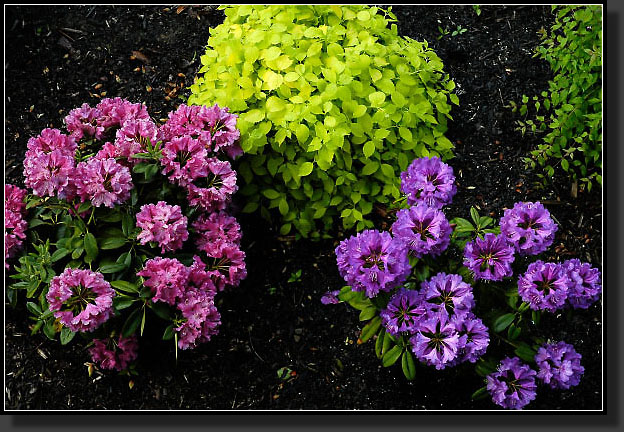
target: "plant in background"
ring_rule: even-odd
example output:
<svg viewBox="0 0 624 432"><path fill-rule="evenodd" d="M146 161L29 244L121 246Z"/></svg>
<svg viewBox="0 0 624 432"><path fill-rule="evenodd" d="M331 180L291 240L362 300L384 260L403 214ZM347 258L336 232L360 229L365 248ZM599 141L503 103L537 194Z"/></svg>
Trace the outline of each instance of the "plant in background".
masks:
<svg viewBox="0 0 624 432"><path fill-rule="evenodd" d="M494 403L504 408L520 409L534 399L540 382L555 389L577 385L584 370L580 362L581 357L569 343L551 341L539 327L541 313L555 313L564 309L585 309L598 300L602 289L600 271L576 258L559 263L541 261L536 258L552 244L557 227L542 203L516 203L512 209L506 209L498 227L492 218L479 215L475 207L470 210L470 220L458 217L448 222L441 208L450 203L455 191L452 167L434 158L421 158L413 161L401 177L405 203L411 207L398 210L390 233L368 230L341 241L335 251L339 273L349 285L326 293L320 300L325 304L346 303L360 311L360 320L365 322L358 344L375 338L375 354L386 368L401 360L403 373L409 381L416 377L418 364L443 369L466 362L475 363L475 372L484 378L484 386L472 394L474 399L491 396Z"/></svg>
<svg viewBox="0 0 624 432"><path fill-rule="evenodd" d="M480 6L481 5L472 5L473 9L477 16L480 16L481 12L482 12Z"/></svg>
<svg viewBox="0 0 624 432"><path fill-rule="evenodd" d="M288 234L293 228L304 236L318 237L334 225L333 221L340 216L345 228L355 227L359 231L373 226L369 218L374 205L388 205L400 196L398 173L406 169L410 159L423 156L451 157L453 145L444 135L450 111L449 101L458 104L457 96L451 93L455 85L443 71L442 62L426 43L398 36L392 11L369 6L277 6L225 6L225 22L212 30L199 77L191 87L190 104L224 104L239 115L240 142L245 154L237 168L246 183L240 190L248 199L244 212L258 211L269 220L275 208L282 219L281 234Z"/></svg>
<svg viewBox="0 0 624 432"><path fill-rule="evenodd" d="M518 111L524 118L518 121L519 128L524 134L527 130L543 136L543 142L524 161L533 168L538 165L544 169L548 177L552 177L558 165L573 181L572 194L576 195L577 188L591 190L593 183L602 184L601 170L602 166L602 7L598 5L583 6L552 6L557 18L549 32L543 31L541 45L537 47L535 56L547 61L555 75L549 83L549 89L531 98L523 94L521 103L511 102L512 111Z"/></svg>
<svg viewBox="0 0 624 432"><path fill-rule="evenodd" d="M10 185L5 185L5 268L10 269L20 247L26 245L9 278L18 280L6 290L10 304L15 306L23 294L33 321L32 334L42 330L48 338L67 344L78 334L89 341L91 359L102 368L132 372L139 341L147 324L175 342L176 350L192 348L217 334L220 318L215 302L215 295L227 287L237 286L246 275L244 253L240 249L241 231L236 219L227 213L228 204L236 188L236 175L226 158L240 155L236 117L225 108L181 105L160 128L150 118L145 106L117 98L102 100L94 109L87 104L70 112L64 120L69 134L49 128L29 140L24 165L25 183L29 191Z"/></svg>

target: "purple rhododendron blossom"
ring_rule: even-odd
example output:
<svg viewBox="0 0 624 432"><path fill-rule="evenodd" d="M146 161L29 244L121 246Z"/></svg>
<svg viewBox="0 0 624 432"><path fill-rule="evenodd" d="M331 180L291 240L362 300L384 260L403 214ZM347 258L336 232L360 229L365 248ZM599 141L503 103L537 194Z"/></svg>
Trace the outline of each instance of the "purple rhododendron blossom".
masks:
<svg viewBox="0 0 624 432"><path fill-rule="evenodd" d="M199 256L195 255L193 258L193 263L189 268L189 272L186 287L185 289L194 289L208 294L213 297L217 294L217 289L213 281L211 273L206 270L206 266Z"/></svg>
<svg viewBox="0 0 624 432"><path fill-rule="evenodd" d="M23 215L24 215L26 203L24 201L27 194L26 190L11 184L5 184L5 212L9 211Z"/></svg>
<svg viewBox="0 0 624 432"><path fill-rule="evenodd" d="M580 364L581 355L576 352L573 346L562 341L555 343L545 344L541 346L535 356L535 360L538 366L537 378L554 389L569 389L570 387L578 385L584 372L584 367Z"/></svg>
<svg viewBox="0 0 624 432"><path fill-rule="evenodd" d="M81 107L71 110L69 114L65 117L64 121L67 129L76 140L80 140L86 135L93 138L100 140L105 132L105 128L97 123L97 118L99 114L98 110L89 106L86 102Z"/></svg>
<svg viewBox="0 0 624 432"><path fill-rule="evenodd" d="M213 144L213 152L224 151L232 160L244 152L236 142L240 137L240 131L236 128L236 124L238 116L234 114L230 114L227 107L221 109L218 105L206 108L206 119L210 128Z"/></svg>
<svg viewBox="0 0 624 432"><path fill-rule="evenodd" d="M365 291L367 296L371 298L376 296L381 291L390 291L405 281L411 270L406 247L404 243L394 238L387 232L381 232L373 230L365 230L351 239L343 241L346 247L339 245L336 249L337 260L339 267L343 266L344 278L354 291Z"/></svg>
<svg viewBox="0 0 624 432"><path fill-rule="evenodd" d="M447 314L430 311L427 315L420 320L418 326L418 331L414 336L410 338L410 343L414 354L419 360L425 364L434 366L439 370L449 366L453 360L457 357L459 344L459 335L455 327L448 318Z"/></svg>
<svg viewBox="0 0 624 432"><path fill-rule="evenodd" d="M452 167L442 162L438 156L430 158L427 157L416 159L408 166L407 171L401 173L401 191L407 195L408 200L408 204L413 205L419 202L423 202L431 207L440 208L445 205L451 203L452 199L456 192L455 179Z"/></svg>
<svg viewBox="0 0 624 432"><path fill-rule="evenodd" d="M202 177L206 175L206 163L208 152L199 140L186 136L172 138L172 141L167 141L162 149L162 155L161 164L164 168L162 174L168 175L171 182L182 186L188 186L194 179Z"/></svg>
<svg viewBox="0 0 624 432"><path fill-rule="evenodd" d="M210 293L191 288L187 288L184 293L182 299L178 302L177 307L181 312L185 320L181 325L174 329L178 334L178 347L181 349L188 349L193 348L200 342L209 340L212 335L217 334L216 328L220 323L220 316L214 304L214 298Z"/></svg>
<svg viewBox="0 0 624 432"><path fill-rule="evenodd" d="M341 290L330 290L332 291L327 291L321 298L321 303L326 305L329 304L336 304L340 303L338 296L339 295Z"/></svg>
<svg viewBox="0 0 624 432"><path fill-rule="evenodd" d="M127 159L131 164L136 164L142 160L131 156L146 151L148 143L154 144L159 141L159 130L155 123L148 119L132 119L125 122L120 129L117 129L115 143L116 152L115 156Z"/></svg>
<svg viewBox="0 0 624 432"><path fill-rule="evenodd" d="M521 409L536 398L536 385L535 380L536 372L527 365L521 362L517 356L513 358L506 358L501 361L497 371L490 374L486 377L487 383L486 387L492 396L494 403L508 409Z"/></svg>
<svg viewBox="0 0 624 432"><path fill-rule="evenodd" d="M511 264L514 260L514 248L507 243L504 236L487 233L483 239L477 238L472 242L468 242L465 247L464 254L464 265L473 272L475 280L484 279L484 280L501 281L505 278L513 275Z"/></svg>
<svg viewBox="0 0 624 432"><path fill-rule="evenodd" d="M522 299L529 304L532 310L544 310L552 312L563 307L567 299L568 289L570 280L561 264L551 263L545 263L541 261L536 261L528 266L526 273L521 276L518 280L518 292Z"/></svg>
<svg viewBox="0 0 624 432"><path fill-rule="evenodd" d="M477 318L471 311L467 313L453 316L452 323L455 327L459 335L458 350L458 355L456 359L457 364L466 361L474 363L486 352L490 340L489 336L488 329L483 323L481 319Z"/></svg>
<svg viewBox="0 0 624 432"><path fill-rule="evenodd" d="M462 276L455 274L446 274L442 272L432 277L427 281L422 282L421 287L421 291L424 301L429 303L428 308L450 316L470 311L475 304L471 286L463 281Z"/></svg>
<svg viewBox="0 0 624 432"><path fill-rule="evenodd" d="M210 255L218 254L220 249L226 245L232 244L236 245L240 244L241 236L240 226L235 218L224 212L215 212L208 215L202 214L192 225L198 235L196 242L196 247Z"/></svg>
<svg viewBox="0 0 624 432"><path fill-rule="evenodd" d="M212 152L212 137L208 118L207 107L203 106L189 106L182 103L176 111L169 112L168 119L162 126L161 131L163 138L166 142L185 136L197 141L207 152Z"/></svg>
<svg viewBox="0 0 624 432"><path fill-rule="evenodd" d="M548 210L539 202L519 202L514 204L513 209L506 209L503 216L500 220L501 233L505 236L508 242L513 245L516 251L522 255L535 255L545 251L553 242L555 233L558 228L552 219Z"/></svg>
<svg viewBox="0 0 624 432"><path fill-rule="evenodd" d="M130 198L130 192L133 187L131 175L129 169L115 161L115 159L93 159L79 163L76 169L76 182L77 192L83 201L89 199L95 208L103 205L112 209L117 204L123 203Z"/></svg>
<svg viewBox="0 0 624 432"><path fill-rule="evenodd" d="M439 210L430 207L422 203L420 203L408 209L402 209L397 212L397 219L392 226L392 232L394 237L406 243L410 251L415 257L420 258L425 255L437 256L441 254L448 246L450 242L451 228L444 214Z"/></svg>
<svg viewBox="0 0 624 432"><path fill-rule="evenodd" d="M202 168L202 174L198 177L194 178L192 183L187 184L188 199L190 206L198 206L209 212L225 209L232 196L238 189L236 171L233 171L229 162L225 161L221 161L215 158L208 158Z"/></svg>
<svg viewBox="0 0 624 432"><path fill-rule="evenodd" d="M77 144L74 137L63 134L60 130L51 128L45 128L39 136L30 138L27 144L27 150L25 156L25 160L40 154L48 154L57 151L69 157L73 158L77 148Z"/></svg>
<svg viewBox="0 0 624 432"><path fill-rule="evenodd" d="M124 338L121 334L118 339L111 337L104 339L93 339L93 345L89 350L93 362L97 363L103 369L115 370L120 371L125 370L131 362L137 358L138 352L138 341L136 335L132 335Z"/></svg>
<svg viewBox="0 0 624 432"><path fill-rule="evenodd" d="M73 157L60 150L54 150L48 153L35 153L26 158L24 162L24 167L25 185L33 190L33 194L39 196L57 196L61 199L71 200L75 195L74 177L75 173L75 161Z"/></svg>
<svg viewBox="0 0 624 432"><path fill-rule="evenodd" d="M416 331L418 322L423 318L427 311L421 294L415 290L410 290L402 287L393 295L388 304L380 313L382 324L391 335L396 336L403 332L412 333Z"/></svg>
<svg viewBox="0 0 624 432"><path fill-rule="evenodd" d="M174 305L177 298L181 298L183 294L188 281L189 269L176 259L157 257L146 261L143 269L136 274L145 278L144 285L150 288L154 294L152 298L152 302L162 301L169 304Z"/></svg>
<svg viewBox="0 0 624 432"><path fill-rule="evenodd" d="M149 120L149 114L144 104L132 103L119 97L102 99L96 106L97 114L96 124L106 129L113 127L120 127L128 120Z"/></svg>
<svg viewBox="0 0 624 432"><path fill-rule="evenodd" d="M226 244L219 250L207 255L208 266L213 282L219 291L223 291L226 286L234 287L239 285L241 280L245 279L247 275L245 260L245 253L241 251L238 245L232 244Z"/></svg>
<svg viewBox="0 0 624 432"><path fill-rule="evenodd" d="M568 295L567 300L569 305L576 309L587 309L600 298L601 290L601 272L587 263L583 263L577 259L572 259L564 262L562 265L570 281L568 288Z"/></svg>
<svg viewBox="0 0 624 432"><path fill-rule="evenodd" d="M97 273L90 270L73 269L67 268L60 276L56 276L51 280L46 298L55 317L65 326L74 332L88 332L93 331L109 319L113 314L113 297L117 294L101 273Z"/></svg>
<svg viewBox="0 0 624 432"><path fill-rule="evenodd" d="M149 242L156 242L161 249L161 253L165 253L165 251L174 251L182 248L183 242L187 240L189 235L187 229L188 218L183 215L180 206L176 205L168 205L165 201L160 201L156 204L147 204L142 206L140 211L136 216L136 225L143 230L137 236L137 238L143 246Z"/></svg>

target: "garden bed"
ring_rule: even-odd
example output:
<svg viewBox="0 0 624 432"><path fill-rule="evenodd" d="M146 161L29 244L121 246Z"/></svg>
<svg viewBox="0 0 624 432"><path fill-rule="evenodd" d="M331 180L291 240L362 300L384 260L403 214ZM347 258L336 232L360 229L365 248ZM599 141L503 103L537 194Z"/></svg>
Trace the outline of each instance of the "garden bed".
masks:
<svg viewBox="0 0 624 432"><path fill-rule="evenodd" d="M90 378L86 364L90 356L76 338L68 347L51 341L40 333L31 337L25 307L5 308L5 408L26 410L103 409L143 410L148 409L393 409L420 410L495 409L490 400L470 401L470 395L483 384L470 363L441 371L418 365L416 380L407 383L399 367L382 368L370 344L357 345L360 324L356 312L345 305L322 305L321 294L345 285L336 268L334 249L346 233L336 232L336 239L313 241L284 237L256 215L238 215L243 233L242 249L246 252L248 276L239 287L217 296L222 319L219 336L193 350L180 351L176 362L172 341L160 341L160 334L147 335L151 343L141 343L136 377L95 372ZM540 189L536 173L525 170L522 159L540 138L515 131L516 114L506 107L510 101L545 90L551 74L547 63L531 57L539 40L538 31L552 24L549 6L482 7L480 16L470 7L394 6L400 34L419 40L426 39L444 63L444 69L456 83L460 104L451 111L453 118L446 135L455 145L456 157L449 162L457 176L458 192L445 214L465 217L471 205L497 218L517 201L541 201L560 225L547 258L577 258L602 268L602 206L599 188L572 199L568 181L557 176L553 184ZM144 102L153 116L160 119L188 98L188 87L197 73L210 29L223 21L223 13L214 7L7 6L6 50L5 181L23 185L22 165L27 139L46 127L60 127L69 110L86 102L96 104L100 98L120 96L134 102ZM579 386L565 391L541 391L527 409L602 409L602 310L599 302L586 311L577 311L569 317L545 316L543 326L553 338L571 343L582 356L585 373ZM294 372L286 380L278 377L278 370L285 367Z"/></svg>

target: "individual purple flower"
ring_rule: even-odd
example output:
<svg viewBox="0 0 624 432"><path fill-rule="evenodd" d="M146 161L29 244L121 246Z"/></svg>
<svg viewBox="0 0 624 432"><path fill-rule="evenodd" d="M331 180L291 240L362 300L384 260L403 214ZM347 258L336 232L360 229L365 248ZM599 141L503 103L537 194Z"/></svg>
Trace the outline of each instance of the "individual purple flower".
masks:
<svg viewBox="0 0 624 432"><path fill-rule="evenodd" d="M522 299L529 304L532 310L544 310L552 312L563 307L566 301L568 292L568 286L570 281L561 264L551 263L545 263L541 261L536 261L528 266L526 273L521 276L518 281L518 292Z"/></svg>
<svg viewBox="0 0 624 432"><path fill-rule="evenodd" d="M407 195L408 204L413 205L419 202L423 202L431 207L440 208L445 205L451 203L452 199L456 192L455 179L452 167L442 162L438 156L430 158L425 157L414 160L408 167L406 171L401 173L401 191Z"/></svg>
<svg viewBox="0 0 624 432"><path fill-rule="evenodd" d="M93 158L87 161L79 163L76 170L76 180L77 192L83 201L89 199L95 208L104 205L111 208L117 204L122 203L130 197L130 192L133 187L131 175L129 169L115 161L115 159L99 159Z"/></svg>
<svg viewBox="0 0 624 432"><path fill-rule="evenodd" d="M74 175L75 173L75 161L73 157L60 150L54 150L48 153L34 153L25 159L24 166L25 185L33 190L33 194L39 196L57 196L61 199L71 200L75 195Z"/></svg>
<svg viewBox="0 0 624 432"><path fill-rule="evenodd" d="M220 323L220 316L214 304L213 298L210 294L194 289L187 289L184 293L183 298L178 302L177 307L182 313L184 320L175 330L178 335L178 348L183 349L194 348L198 342L210 339L211 335L216 334L216 328Z"/></svg>
<svg viewBox="0 0 624 432"><path fill-rule="evenodd" d="M336 304L340 303L340 299L338 297L339 293L340 295L340 290L330 290L332 291L327 291L321 298L321 303L325 305L330 304Z"/></svg>
<svg viewBox="0 0 624 432"><path fill-rule="evenodd" d="M89 350L93 362L97 363L103 369L122 371L126 369L130 363L136 359L138 354L138 341L136 335L132 335L128 337L124 337L120 334L119 338L110 337L103 339L93 339L93 345Z"/></svg>
<svg viewBox="0 0 624 432"><path fill-rule="evenodd" d="M27 194L26 190L11 184L5 184L5 211L9 211L23 215L25 214L25 208L26 204L24 201Z"/></svg>
<svg viewBox="0 0 624 432"><path fill-rule="evenodd" d="M359 241L359 237L353 235L352 237L342 240L339 244L335 249L335 253L337 262L338 270L341 277L347 281L351 267L350 258L352 253L356 251L358 247L357 244Z"/></svg>
<svg viewBox="0 0 624 432"><path fill-rule="evenodd" d="M194 139L188 136L174 137L171 141L166 142L162 150L162 158L160 162L163 167L162 173L169 176L170 181L181 186L186 186L195 179L207 175L206 168L207 151L199 140Z"/></svg>
<svg viewBox="0 0 624 432"><path fill-rule="evenodd" d="M554 389L568 389L579 384L581 377L584 372L584 367L580 364L581 355L576 352L573 346L562 341L555 343L551 343L542 345L535 356L535 360L538 367L537 378Z"/></svg>
<svg viewBox="0 0 624 432"><path fill-rule="evenodd" d="M239 285L241 280L243 280L247 275L245 260L245 253L241 251L238 245L231 244L223 246L217 253L212 254L208 254L207 259L208 263L207 267L208 271L211 275L213 282L219 291L223 291L226 286L234 287Z"/></svg>
<svg viewBox="0 0 624 432"><path fill-rule="evenodd" d="M449 366L453 360L457 357L459 340L459 335L456 329L445 313L438 313L431 311L419 321L416 334L410 338L410 343L414 354L422 363L434 366L439 370Z"/></svg>
<svg viewBox="0 0 624 432"><path fill-rule="evenodd" d="M119 97L107 98L101 100L96 107L98 116L96 120L97 125L107 129L113 127L120 127L128 120L149 120L149 115L146 107L144 104L132 103Z"/></svg>
<svg viewBox="0 0 624 432"><path fill-rule="evenodd" d="M422 282L420 291L423 297L423 300L429 304L428 308L450 316L470 311L475 304L471 286L463 281L462 276L455 274L448 274L441 272L432 277L427 281Z"/></svg>
<svg viewBox="0 0 624 432"><path fill-rule="evenodd" d="M513 271L511 264L514 260L514 249L506 241L504 236L487 233L483 239L477 238L473 241L466 244L464 252L464 265L473 272L475 281L481 279L495 281L502 281L504 277L509 277L513 275Z"/></svg>
<svg viewBox="0 0 624 432"><path fill-rule="evenodd" d="M115 146L117 150L116 156L127 159L131 164L136 164L142 160L132 156L138 153L146 152L149 143L154 144L160 140L158 127L150 119L132 119L125 122L122 126L116 133Z"/></svg>
<svg viewBox="0 0 624 432"><path fill-rule="evenodd" d="M497 371L490 374L486 377L487 383L486 387L492 396L494 403L504 408L511 409L521 409L536 398L536 385L535 380L536 372L527 365L521 362L517 356L513 358L506 358L501 361Z"/></svg>
<svg viewBox="0 0 624 432"><path fill-rule="evenodd" d="M514 208L505 210L504 215L500 220L501 233L505 236L508 242L513 245L516 251L522 255L536 255L546 250L553 242L557 226L553 221L548 210L539 202L519 202L514 204Z"/></svg>
<svg viewBox="0 0 624 432"><path fill-rule="evenodd" d="M601 272L587 263L583 263L577 259L572 259L564 262L562 265L570 281L568 288L568 294L567 301L569 305L576 309L586 309L594 303L600 298L601 290Z"/></svg>
<svg viewBox="0 0 624 432"><path fill-rule="evenodd" d="M5 232L4 242L5 246L5 268L9 268L8 260L14 257L21 248L26 235L27 223L19 212L14 212L8 209L5 209L5 218L4 222Z"/></svg>
<svg viewBox="0 0 624 432"><path fill-rule="evenodd" d="M63 134L59 129L47 128L42 130L41 134L39 136L30 138L27 144L27 150L25 155L25 159L28 159L34 156L42 153L47 154L57 151L69 157L73 158L77 147L74 137Z"/></svg>
<svg viewBox="0 0 624 432"><path fill-rule="evenodd" d="M474 363L486 352L490 340L489 336L488 329L483 323L481 319L477 318L471 311L467 313L453 316L452 323L455 327L459 335L458 350L458 355L456 359L457 364L467 361Z"/></svg>
<svg viewBox="0 0 624 432"><path fill-rule="evenodd" d="M344 260L349 261L344 267L345 274L344 278L354 291L365 291L368 297L373 298L381 291L390 291L405 281L411 270L405 244L399 240L395 239L387 232L381 232L373 230L365 230L352 239L344 241L348 248L336 247L337 260L339 267Z"/></svg>
<svg viewBox="0 0 624 432"><path fill-rule="evenodd" d="M447 248L450 242L451 228L444 214L440 210L427 206L423 202L406 209L399 210L397 214L397 219L392 226L392 232L394 237L406 243L410 251L415 257L420 258L425 255L438 256Z"/></svg>
<svg viewBox="0 0 624 432"><path fill-rule="evenodd" d="M60 276L56 276L51 280L46 298L55 317L65 326L74 332L88 332L93 331L109 319L113 314L113 297L117 294L101 273L85 270L67 268Z"/></svg>
<svg viewBox="0 0 624 432"><path fill-rule="evenodd" d="M169 205L164 201L160 201L156 204L147 204L142 206L140 211L136 214L136 225L143 230L137 236L137 238L143 246L149 242L156 242L161 249L161 253L165 253L165 251L174 251L182 248L183 242L187 240L189 235L187 229L188 218L183 215L180 206L176 205Z"/></svg>
<svg viewBox="0 0 624 432"><path fill-rule="evenodd" d="M208 214L202 214L192 225L198 235L196 242L197 248L205 252L209 255L217 254L220 249L226 245L231 244L237 245L240 244L241 235L240 226L235 218L224 212L216 212Z"/></svg>
<svg viewBox="0 0 624 432"><path fill-rule="evenodd" d="M81 107L71 110L69 114L65 117L64 121L67 129L76 140L80 140L86 135L89 137L93 137L98 140L102 138L105 130L103 126L97 124L97 118L99 113L97 109L91 107L85 102Z"/></svg>
<svg viewBox="0 0 624 432"><path fill-rule="evenodd" d="M152 298L153 302L161 301L173 305L176 303L176 299L182 297L188 281L189 269L176 259L156 257L147 261L142 270L136 274L145 278L144 285L150 288L154 294Z"/></svg>
<svg viewBox="0 0 624 432"><path fill-rule="evenodd" d="M422 295L417 290L410 290L402 287L393 295L388 304L380 313L382 324L391 335L396 336L403 332L414 333L418 323L427 312Z"/></svg>
<svg viewBox="0 0 624 432"><path fill-rule="evenodd" d="M236 171L232 170L229 162L225 161L221 161L215 158L208 158L202 168L202 174L194 178L192 182L186 185L188 196L187 195L190 206L198 206L209 212L225 209L232 196L238 189L236 182Z"/></svg>

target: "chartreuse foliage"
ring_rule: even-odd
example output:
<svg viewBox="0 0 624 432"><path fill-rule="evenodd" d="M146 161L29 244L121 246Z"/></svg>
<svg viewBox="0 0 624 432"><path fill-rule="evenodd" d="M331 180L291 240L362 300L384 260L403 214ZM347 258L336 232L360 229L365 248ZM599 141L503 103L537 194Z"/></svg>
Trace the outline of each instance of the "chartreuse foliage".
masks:
<svg viewBox="0 0 624 432"><path fill-rule="evenodd" d="M514 111L518 110L526 118L517 123L524 134L527 130L544 134L543 143L531 153L531 157L526 159L527 164L534 167L538 164L543 167L547 175L552 177L558 164L569 175L572 181L580 183L580 187L590 190L594 181L601 186L602 148L602 7L598 5L584 6L552 6L556 16L554 26L542 35L542 43L537 47L535 56L548 61L555 76L549 83L549 90L541 93L541 97L535 96L531 100L525 94L521 104L511 103Z"/></svg>
<svg viewBox="0 0 624 432"><path fill-rule="evenodd" d="M225 6L225 22L212 30L199 77L191 88L190 104L220 104L239 114L240 143L245 153L238 168L246 184L240 192L248 197L245 212L260 211L263 217L271 219L270 209L277 209L282 218L281 233L287 235L293 228L304 236L317 237L331 226L334 220L341 216L345 229L355 226L358 230L373 226L367 218L375 203L386 204L400 197L398 175L414 158L426 156L452 157L452 143L444 136L451 102L458 104L457 96L451 93L455 85L444 72L441 60L425 43L398 36L395 16L388 10L365 6L277 6Z"/></svg>

